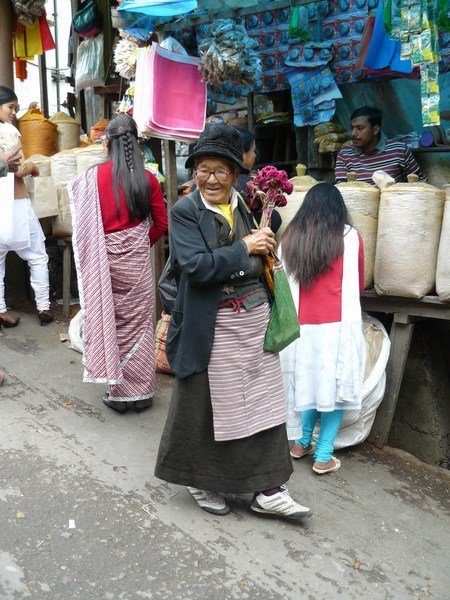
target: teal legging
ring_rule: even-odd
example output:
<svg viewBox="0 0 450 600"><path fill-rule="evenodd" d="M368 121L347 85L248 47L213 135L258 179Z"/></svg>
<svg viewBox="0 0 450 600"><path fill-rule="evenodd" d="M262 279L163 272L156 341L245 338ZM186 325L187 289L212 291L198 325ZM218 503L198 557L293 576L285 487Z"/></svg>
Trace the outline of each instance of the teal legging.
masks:
<svg viewBox="0 0 450 600"><path fill-rule="evenodd" d="M302 437L294 442L306 448L311 444L312 434L317 421L320 417L320 430L316 445L316 450L314 456L314 460L318 462L328 462L331 458L334 448L334 442L343 417L343 410L335 410L331 412L319 412L314 409L301 411L302 427Z"/></svg>

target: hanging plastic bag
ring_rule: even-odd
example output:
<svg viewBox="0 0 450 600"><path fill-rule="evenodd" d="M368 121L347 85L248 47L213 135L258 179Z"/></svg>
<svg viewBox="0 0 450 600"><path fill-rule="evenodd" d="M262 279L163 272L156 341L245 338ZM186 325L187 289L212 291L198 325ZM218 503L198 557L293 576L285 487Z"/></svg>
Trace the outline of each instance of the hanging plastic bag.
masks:
<svg viewBox="0 0 450 600"><path fill-rule="evenodd" d="M103 57L104 43L103 34L99 34L97 37L87 39L80 43L77 51L76 72L76 92L78 93L83 89L90 87L103 86L105 77Z"/></svg>
<svg viewBox="0 0 450 600"><path fill-rule="evenodd" d="M169 36L161 42L160 46L165 49L171 52L185 56L188 56L188 54L184 47L173 37Z"/></svg>
<svg viewBox="0 0 450 600"><path fill-rule="evenodd" d="M450 32L450 5L448 0L436 0L436 23L439 31L444 32Z"/></svg>
<svg viewBox="0 0 450 600"><path fill-rule="evenodd" d="M294 39L302 41L307 41L310 37L308 30L308 9L309 8L305 7L296 6L291 8L290 13L288 34L290 39Z"/></svg>
<svg viewBox="0 0 450 600"><path fill-rule="evenodd" d="M152 19L147 15L140 15L139 18L135 19L131 24L122 30L126 34L136 39L144 42L148 40L155 29Z"/></svg>

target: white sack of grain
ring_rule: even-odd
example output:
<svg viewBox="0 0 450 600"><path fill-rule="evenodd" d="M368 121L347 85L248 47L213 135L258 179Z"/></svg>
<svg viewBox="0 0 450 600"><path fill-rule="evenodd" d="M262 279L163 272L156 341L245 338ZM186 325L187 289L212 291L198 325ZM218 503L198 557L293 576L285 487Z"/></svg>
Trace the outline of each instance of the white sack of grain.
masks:
<svg viewBox="0 0 450 600"><path fill-rule="evenodd" d="M375 290L380 295L420 298L434 291L435 283L437 257L445 198L445 192L423 182L395 184L381 191L376 252L374 274Z"/></svg>
<svg viewBox="0 0 450 600"><path fill-rule="evenodd" d="M73 232L72 227L72 218L70 206L70 201L67 186L57 188L58 208L58 215L53 219L52 228L53 235L56 237L71 237Z"/></svg>
<svg viewBox="0 0 450 600"><path fill-rule="evenodd" d="M342 195L351 219L352 224L362 237L364 248L364 289L373 288L373 279L376 247L378 223L378 215L380 199L380 190L376 187L368 183L355 181L351 181L344 183L340 183L336 185Z"/></svg>
<svg viewBox="0 0 450 600"><path fill-rule="evenodd" d="M279 243L285 230L296 214L302 204L305 197L310 188L318 183L320 183L310 176L298 176L291 179L290 180L294 187L293 191L290 195L286 195L287 203L284 207L277 207L276 209L279 213L282 220L281 225L276 234L276 240Z"/></svg>
<svg viewBox="0 0 450 600"><path fill-rule="evenodd" d="M77 164L75 155L70 151L65 151L54 155L51 160L51 172L55 185L57 188L65 186L77 176Z"/></svg>
<svg viewBox="0 0 450 600"><path fill-rule="evenodd" d="M450 185L446 186L447 199L445 203L444 214L440 239L438 254L436 274L436 291L441 301L450 302Z"/></svg>
<svg viewBox="0 0 450 600"><path fill-rule="evenodd" d="M84 172L88 169L104 162L107 160L107 152L105 148L100 144L91 144L93 145L83 148L79 148L74 151L76 157L77 169L77 173L80 174Z"/></svg>

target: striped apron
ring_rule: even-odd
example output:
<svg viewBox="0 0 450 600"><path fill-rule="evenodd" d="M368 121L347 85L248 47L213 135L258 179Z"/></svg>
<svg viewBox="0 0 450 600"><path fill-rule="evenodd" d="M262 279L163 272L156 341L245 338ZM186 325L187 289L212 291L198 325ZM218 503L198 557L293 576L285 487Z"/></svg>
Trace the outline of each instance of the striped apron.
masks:
<svg viewBox="0 0 450 600"><path fill-rule="evenodd" d="M278 354L265 352L263 348L265 333L269 322L270 310L267 302L249 311L243 310L236 312L230 308L222 308L218 311L213 345L208 370L214 426L214 436L216 441L234 440L248 437L286 422L286 409L283 384Z"/></svg>

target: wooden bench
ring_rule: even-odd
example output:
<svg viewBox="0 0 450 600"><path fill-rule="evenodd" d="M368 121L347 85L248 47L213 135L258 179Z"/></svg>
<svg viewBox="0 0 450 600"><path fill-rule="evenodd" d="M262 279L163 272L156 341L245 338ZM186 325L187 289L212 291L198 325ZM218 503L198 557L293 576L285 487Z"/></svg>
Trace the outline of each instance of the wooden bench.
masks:
<svg viewBox="0 0 450 600"><path fill-rule="evenodd" d="M377 411L374 423L368 441L381 449L387 442L399 395L408 355L415 322L424 319L435 319L450 320L450 304L441 302L437 296L426 296L421 299L382 296L378 296L374 290L370 290L363 293L361 300L363 310L369 312L393 314L393 321L390 332L391 350L386 370L386 388L384 398Z"/></svg>

